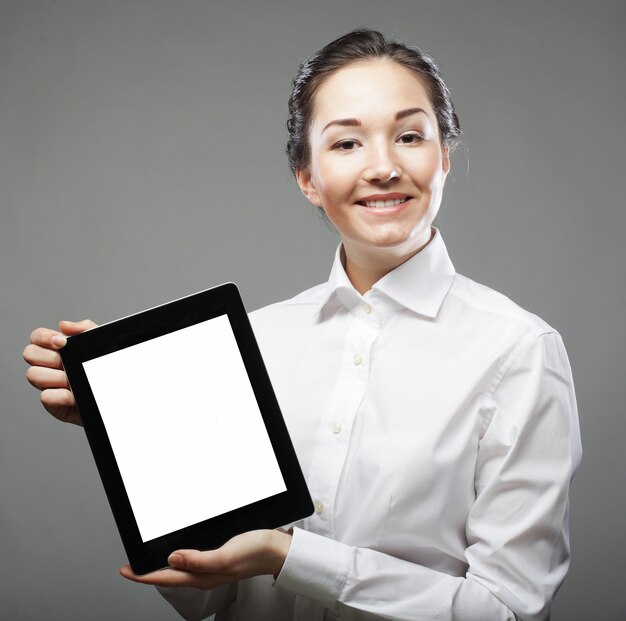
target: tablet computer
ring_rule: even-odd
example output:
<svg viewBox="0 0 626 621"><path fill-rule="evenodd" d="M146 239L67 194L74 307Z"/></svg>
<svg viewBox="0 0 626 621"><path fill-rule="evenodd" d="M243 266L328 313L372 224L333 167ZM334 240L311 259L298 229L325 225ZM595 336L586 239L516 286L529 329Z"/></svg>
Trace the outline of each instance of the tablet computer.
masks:
<svg viewBox="0 0 626 621"><path fill-rule="evenodd" d="M60 353L109 502L130 563L136 574L143 574L167 566L167 556L176 549L213 549L237 534L254 529L280 527L312 514L313 504L236 284L227 283L69 337Z"/></svg>

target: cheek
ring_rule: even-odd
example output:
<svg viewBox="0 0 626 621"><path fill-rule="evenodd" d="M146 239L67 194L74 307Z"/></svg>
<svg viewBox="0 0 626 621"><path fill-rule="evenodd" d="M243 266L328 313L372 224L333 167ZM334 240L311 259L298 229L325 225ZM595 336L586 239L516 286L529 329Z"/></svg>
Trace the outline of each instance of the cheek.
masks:
<svg viewBox="0 0 626 621"><path fill-rule="evenodd" d="M320 162L315 175L315 183L322 197L331 202L342 200L350 195L354 186L349 168L342 162L336 160L332 162Z"/></svg>
<svg viewBox="0 0 626 621"><path fill-rule="evenodd" d="M414 162L415 166L414 170L415 174L414 178L419 185L426 190L435 192L442 187L444 179L442 165L442 160L437 151L429 153L425 152L420 155L419 161Z"/></svg>
<svg viewBox="0 0 626 621"><path fill-rule="evenodd" d="M430 179L430 190L434 193L438 193L442 190L444 178L441 169L435 169Z"/></svg>

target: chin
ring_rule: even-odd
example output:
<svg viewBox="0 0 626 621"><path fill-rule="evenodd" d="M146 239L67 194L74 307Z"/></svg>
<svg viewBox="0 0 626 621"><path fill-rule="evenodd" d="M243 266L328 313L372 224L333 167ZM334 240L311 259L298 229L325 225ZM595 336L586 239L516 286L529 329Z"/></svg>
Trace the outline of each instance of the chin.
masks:
<svg viewBox="0 0 626 621"><path fill-rule="evenodd" d="M370 244L374 247L382 249L396 250L403 253L414 252L426 244L430 238L430 226L427 231L422 231L418 232L414 231L406 234L398 234L397 231L387 234L376 235L371 237Z"/></svg>

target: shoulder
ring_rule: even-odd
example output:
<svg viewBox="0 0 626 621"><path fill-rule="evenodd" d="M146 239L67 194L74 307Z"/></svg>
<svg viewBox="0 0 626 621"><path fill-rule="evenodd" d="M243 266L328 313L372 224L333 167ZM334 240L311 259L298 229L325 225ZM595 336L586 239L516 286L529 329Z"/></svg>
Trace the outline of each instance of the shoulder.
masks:
<svg viewBox="0 0 626 621"><path fill-rule="evenodd" d="M257 341L266 362L270 368L281 368L299 352L307 351L311 342L315 340L316 310L326 293L326 283L308 289L288 299L271 304L253 311L248 315Z"/></svg>
<svg viewBox="0 0 626 621"><path fill-rule="evenodd" d="M503 377L517 364L522 364L530 357L536 356L534 365L536 369L546 365L568 371L569 365L563 340L556 329L536 314L524 308L502 293L457 273L441 312L442 322L446 324L455 343L466 343L479 359L491 359L493 364L490 385L495 388Z"/></svg>
<svg viewBox="0 0 626 621"><path fill-rule="evenodd" d="M537 315L521 306L505 295L487 286L481 284L467 277L457 273L453 284L448 295L450 308L454 311L461 313L468 320L475 325L487 328L491 332L518 336L512 340L527 339L532 340L544 334L556 334L557 330Z"/></svg>
<svg viewBox="0 0 626 621"><path fill-rule="evenodd" d="M255 331L263 332L280 327L284 330L291 326L300 328L311 322L315 310L322 300L326 290L326 283L322 283L299 293L292 297L255 310L249 313L250 320Z"/></svg>

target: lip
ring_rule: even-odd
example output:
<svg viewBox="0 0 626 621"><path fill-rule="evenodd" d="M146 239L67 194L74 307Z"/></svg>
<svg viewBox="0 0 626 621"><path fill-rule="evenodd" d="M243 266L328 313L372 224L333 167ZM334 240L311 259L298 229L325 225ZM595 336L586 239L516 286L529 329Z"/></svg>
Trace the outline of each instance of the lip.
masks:
<svg viewBox="0 0 626 621"><path fill-rule="evenodd" d="M406 198L411 200L412 196L405 193L400 193L394 192L396 193L375 194L362 197L357 201L358 203L367 201L384 200L389 200L402 199Z"/></svg>

